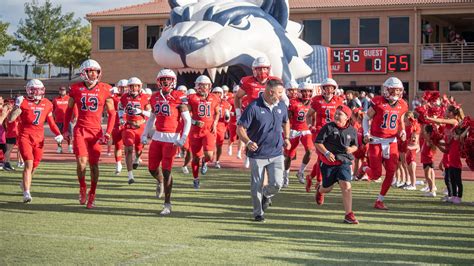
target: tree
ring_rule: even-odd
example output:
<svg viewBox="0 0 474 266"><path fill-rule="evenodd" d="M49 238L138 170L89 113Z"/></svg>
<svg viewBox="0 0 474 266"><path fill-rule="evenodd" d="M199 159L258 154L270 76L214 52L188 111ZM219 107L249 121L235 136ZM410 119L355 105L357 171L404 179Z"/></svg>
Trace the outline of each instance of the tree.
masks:
<svg viewBox="0 0 474 266"><path fill-rule="evenodd" d="M85 60L89 57L91 48L91 33L90 26L84 26L79 28L73 32L61 36L57 44L56 51L52 58L52 63L57 66L68 67L69 69L69 78L71 78L71 74L73 67L77 67Z"/></svg>
<svg viewBox="0 0 474 266"><path fill-rule="evenodd" d="M8 51L9 47L12 43L13 42L13 38L9 35L8 36L7 30L9 26L9 23L5 23L1 21L0 22L0 56L2 56Z"/></svg>
<svg viewBox="0 0 474 266"><path fill-rule="evenodd" d="M72 33L76 33L80 26L80 19L74 19L74 13L62 14L62 9L60 5L55 6L48 0L42 6L35 0L30 3L25 3L25 8L26 20L20 20L18 31L14 33L15 37L14 44L19 51L25 54L28 58L35 57L37 62L41 64L52 62L58 52L58 46L62 37Z"/></svg>

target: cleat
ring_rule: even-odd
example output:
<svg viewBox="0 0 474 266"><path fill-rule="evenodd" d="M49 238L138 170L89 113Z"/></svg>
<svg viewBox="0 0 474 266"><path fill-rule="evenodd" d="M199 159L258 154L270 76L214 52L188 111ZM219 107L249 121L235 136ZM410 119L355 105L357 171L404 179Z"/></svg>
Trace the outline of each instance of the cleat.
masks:
<svg viewBox="0 0 474 266"><path fill-rule="evenodd" d="M122 166L121 162L117 162L119 163L116 163L116 166L115 175L120 175L120 174L122 170Z"/></svg>
<svg viewBox="0 0 474 266"><path fill-rule="evenodd" d="M58 147L56 151L56 153L61 154L63 153L62 148L63 147Z"/></svg>
<svg viewBox="0 0 474 266"><path fill-rule="evenodd" d="M158 198L158 199L163 197L164 193L164 185L161 183L157 182L156 191L156 198Z"/></svg>
<svg viewBox="0 0 474 266"><path fill-rule="evenodd" d="M10 162L5 162L4 166L3 167L4 170L7 171L14 171L15 169L11 166Z"/></svg>
<svg viewBox="0 0 474 266"><path fill-rule="evenodd" d="M385 206L383 202L384 201L377 200L374 205L374 208L377 209L384 210L388 210L388 207Z"/></svg>
<svg viewBox="0 0 474 266"><path fill-rule="evenodd" d="M298 172L297 175L298 180L300 184L305 184L305 177L303 172Z"/></svg>
<svg viewBox="0 0 474 266"><path fill-rule="evenodd" d="M68 153L73 153L73 147L74 146L70 145L68 147Z"/></svg>
<svg viewBox="0 0 474 266"><path fill-rule="evenodd" d="M95 194L93 194L89 192L88 200L86 208L89 209L95 208L96 207L95 202Z"/></svg>
<svg viewBox="0 0 474 266"><path fill-rule="evenodd" d="M189 174L189 171L187 166L183 166L182 169L183 174Z"/></svg>
<svg viewBox="0 0 474 266"><path fill-rule="evenodd" d="M30 194L31 193L24 193L23 199L23 203L30 203L32 202L32 198Z"/></svg>
<svg viewBox="0 0 474 266"><path fill-rule="evenodd" d="M262 194L262 210L265 211L272 205L272 203L271 199L266 197Z"/></svg>
<svg viewBox="0 0 474 266"><path fill-rule="evenodd" d="M319 192L320 184L316 190L315 199L315 200L318 205L323 205L324 203L324 193L321 193Z"/></svg>
<svg viewBox="0 0 474 266"><path fill-rule="evenodd" d="M135 179L133 178L129 178L128 181L129 186L130 185L134 183L135 183Z"/></svg>
<svg viewBox="0 0 474 266"><path fill-rule="evenodd" d="M219 161L216 161L214 167L217 169L221 169L221 166Z"/></svg>
<svg viewBox="0 0 474 266"><path fill-rule="evenodd" d="M133 163L132 167L133 169L137 169L139 165L141 160L139 159L141 158L136 158Z"/></svg>
<svg viewBox="0 0 474 266"><path fill-rule="evenodd" d="M171 203L166 203L162 206L164 207L162 211L161 210L160 215L164 215L163 216L171 214L171 207L172 209Z"/></svg>
<svg viewBox="0 0 474 266"><path fill-rule="evenodd" d="M351 213L345 215L344 222L344 223L351 224L359 224L359 222L356 218L353 212L349 212Z"/></svg>
<svg viewBox="0 0 474 266"><path fill-rule="evenodd" d="M193 180L193 186L195 190L199 190L200 186L200 182L199 178L197 178Z"/></svg>
<svg viewBox="0 0 474 266"><path fill-rule="evenodd" d="M79 201L80 205L85 205L87 201L87 187L80 187L79 197Z"/></svg>
<svg viewBox="0 0 474 266"><path fill-rule="evenodd" d="M259 222L265 223L263 222L265 222L265 218L263 216L259 215L255 217L254 220L254 221Z"/></svg>
<svg viewBox="0 0 474 266"><path fill-rule="evenodd" d="M312 183L312 179L310 175L307 175L306 178L306 183L305 188L307 193L310 193L311 191Z"/></svg>
<svg viewBox="0 0 474 266"><path fill-rule="evenodd" d="M201 170L201 174L205 175L207 173L208 169L207 163L206 163L204 159L202 159Z"/></svg>
<svg viewBox="0 0 474 266"><path fill-rule="evenodd" d="M282 187L284 188L288 188L289 186L289 179L288 174L285 170L283 173L283 183Z"/></svg>

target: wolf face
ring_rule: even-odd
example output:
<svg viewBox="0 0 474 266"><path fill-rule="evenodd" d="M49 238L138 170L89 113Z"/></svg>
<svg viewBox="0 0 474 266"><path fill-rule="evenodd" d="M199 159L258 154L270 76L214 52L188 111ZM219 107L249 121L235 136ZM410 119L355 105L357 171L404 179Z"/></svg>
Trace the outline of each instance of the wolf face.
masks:
<svg viewBox="0 0 474 266"><path fill-rule="evenodd" d="M261 56L267 56L272 64L272 74L282 78L284 82L308 76L312 71L302 59L313 52L313 48L299 38L303 27L299 24L288 20L288 1L278 0L181 0L168 0L172 9L168 23L164 29L162 35L155 45L153 51L154 60L161 66L177 70L180 74L189 72L201 74L205 72L215 81L216 74L222 74L226 73L238 82L242 75L252 75L251 66L254 59Z"/></svg>

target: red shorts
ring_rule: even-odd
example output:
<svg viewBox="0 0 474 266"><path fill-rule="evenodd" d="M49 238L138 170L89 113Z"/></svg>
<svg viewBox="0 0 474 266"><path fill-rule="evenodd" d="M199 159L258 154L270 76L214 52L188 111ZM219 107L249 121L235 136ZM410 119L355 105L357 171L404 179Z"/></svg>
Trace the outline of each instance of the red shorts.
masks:
<svg viewBox="0 0 474 266"><path fill-rule="evenodd" d="M173 143L157 141L153 140L150 145L149 149L148 170L157 170L161 163L163 171L164 170L172 171L171 170L174 158L177 152L177 147Z"/></svg>
<svg viewBox="0 0 474 266"><path fill-rule="evenodd" d="M314 149L314 144L312 141L312 134L307 134L307 135L295 137L290 140L291 146L290 150L284 150L285 156L289 157L290 158L294 158L296 155L296 150L298 146L299 143L301 142L306 151Z"/></svg>
<svg viewBox="0 0 474 266"><path fill-rule="evenodd" d="M415 161L416 159L416 149L407 149L406 158L406 160L407 164L411 164L413 162L417 162Z"/></svg>
<svg viewBox="0 0 474 266"><path fill-rule="evenodd" d="M224 144L226 129L227 131L227 125L224 123L218 123L216 135L216 144L217 146L221 146Z"/></svg>
<svg viewBox="0 0 474 266"><path fill-rule="evenodd" d="M236 129L237 127L236 123L231 123L228 125L229 137L229 142L232 143L236 141L237 139Z"/></svg>
<svg viewBox="0 0 474 266"><path fill-rule="evenodd" d="M95 128L97 129L89 128L84 128L75 126L73 134L73 142L74 152L77 157L84 157L88 156L89 160L89 164L97 164L100 158L101 146L98 142L102 136L103 133L101 128Z"/></svg>
<svg viewBox="0 0 474 266"><path fill-rule="evenodd" d="M122 139L125 146L136 146L137 149L141 149L143 145L142 146L141 140L141 136L144 130L144 126L143 124L140 128L134 129L128 128L124 128L122 132Z"/></svg>
<svg viewBox="0 0 474 266"><path fill-rule="evenodd" d="M116 150L122 150L123 148L122 133L122 129L118 128L114 128L112 132L112 140Z"/></svg>
<svg viewBox="0 0 474 266"><path fill-rule="evenodd" d="M38 136L27 134L20 134L18 137L18 143L19 151L24 161L28 161L33 160L33 168L36 168L39 164L42 158L43 153L44 141L44 136Z"/></svg>
<svg viewBox="0 0 474 266"><path fill-rule="evenodd" d="M189 139L190 137L190 145L191 151L194 156L199 157L203 156L203 150L206 151L214 151L216 146L216 135L209 132L206 134L200 134L198 137L197 134L190 134Z"/></svg>

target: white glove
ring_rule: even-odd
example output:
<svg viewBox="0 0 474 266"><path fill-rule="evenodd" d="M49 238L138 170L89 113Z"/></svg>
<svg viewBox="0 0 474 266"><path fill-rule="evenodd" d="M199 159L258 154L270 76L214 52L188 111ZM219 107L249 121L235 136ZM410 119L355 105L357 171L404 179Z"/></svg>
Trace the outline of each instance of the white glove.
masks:
<svg viewBox="0 0 474 266"><path fill-rule="evenodd" d="M142 135L141 138L141 143L145 145L149 144L148 143L148 136L144 135Z"/></svg>
<svg viewBox="0 0 474 266"><path fill-rule="evenodd" d="M182 147L183 147L186 141L187 136L186 138L186 136L182 136L179 140L175 140L174 144L177 146Z"/></svg>
<svg viewBox="0 0 474 266"><path fill-rule="evenodd" d="M59 144L63 142L62 141L64 140L64 138L61 134L59 136L58 134L55 138L54 136L54 140Z"/></svg>
<svg viewBox="0 0 474 266"><path fill-rule="evenodd" d="M139 108L134 107L131 109L133 114L135 115L139 115L142 114L142 110Z"/></svg>
<svg viewBox="0 0 474 266"><path fill-rule="evenodd" d="M15 106L19 107L23 101L24 99L24 97L22 96L18 96L17 98L16 96L15 105Z"/></svg>

